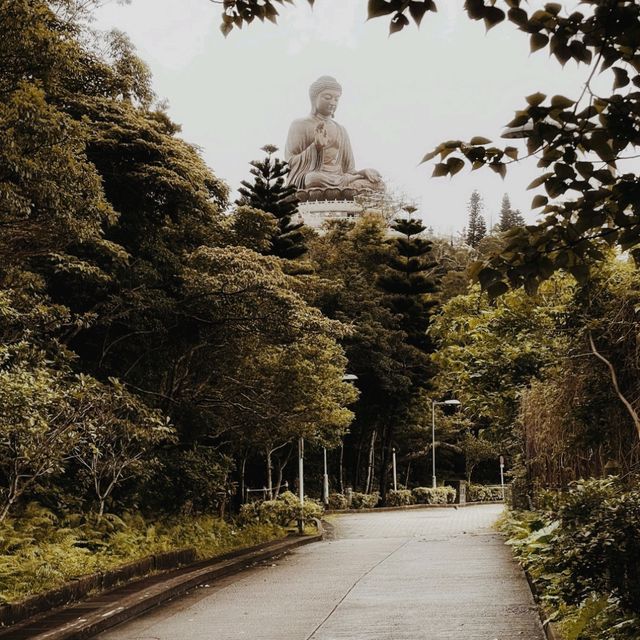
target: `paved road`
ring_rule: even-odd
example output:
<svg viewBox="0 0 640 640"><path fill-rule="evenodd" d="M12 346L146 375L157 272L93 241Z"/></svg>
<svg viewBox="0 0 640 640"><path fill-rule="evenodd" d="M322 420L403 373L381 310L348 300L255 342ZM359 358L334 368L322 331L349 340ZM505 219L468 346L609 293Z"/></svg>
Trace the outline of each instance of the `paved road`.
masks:
<svg viewBox="0 0 640 640"><path fill-rule="evenodd" d="M98 636L99 640L364 640L545 640L526 581L500 536L491 529L502 508L496 504L456 509L430 509L341 515L334 518L335 539L301 548L286 556L210 586L203 587L143 617Z"/></svg>

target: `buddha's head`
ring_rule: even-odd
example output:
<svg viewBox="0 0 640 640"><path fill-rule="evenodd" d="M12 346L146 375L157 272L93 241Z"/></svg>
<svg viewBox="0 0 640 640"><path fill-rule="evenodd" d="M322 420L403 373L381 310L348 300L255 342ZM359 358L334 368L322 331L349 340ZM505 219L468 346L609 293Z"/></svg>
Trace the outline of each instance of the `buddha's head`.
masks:
<svg viewBox="0 0 640 640"><path fill-rule="evenodd" d="M340 97L342 93L342 87L333 77L327 76L322 76L311 85L309 92L312 108L312 115L319 115L325 117L333 117Z"/></svg>

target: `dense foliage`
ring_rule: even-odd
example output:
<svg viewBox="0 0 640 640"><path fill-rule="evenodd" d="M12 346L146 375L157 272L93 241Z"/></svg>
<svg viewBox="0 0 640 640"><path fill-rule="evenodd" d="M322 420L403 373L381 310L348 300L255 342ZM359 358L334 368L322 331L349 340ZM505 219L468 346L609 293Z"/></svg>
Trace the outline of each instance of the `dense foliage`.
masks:
<svg viewBox="0 0 640 640"><path fill-rule="evenodd" d="M640 499L637 489L630 489L623 483L610 478L606 480L594 480L576 483L567 494L534 512L513 515L504 525L516 554L523 563L537 586L545 612L559 624L564 637L580 640L594 640L607 637L616 640L631 640L637 637L640 603L640 548L638 544L640 532Z"/></svg>
<svg viewBox="0 0 640 640"><path fill-rule="evenodd" d="M275 219L276 227L270 238L270 254L283 258L291 259L296 258L305 253L306 249L303 235L301 231L302 222L293 222L292 218L297 212L296 186L290 185L285 185L285 179L288 173L288 167L285 162L273 155L279 150L274 145L267 145L261 149L267 154L263 160L255 160L251 162L252 183L244 179L239 190L241 197L236 203L240 206L247 206L269 214Z"/></svg>
<svg viewBox="0 0 640 640"><path fill-rule="evenodd" d="M186 516L167 518L146 518L138 513L125 512L119 516L109 514L98 521L91 514L73 513L61 515L31 503L26 508L21 518L8 518L0 527L0 603L20 601L26 596L58 587L72 579L109 570L124 564L156 554L177 549L194 548L199 558L209 558L237 548L255 545L284 535L285 531L276 525L252 522L240 527L210 515Z"/></svg>
<svg viewBox="0 0 640 640"><path fill-rule="evenodd" d="M93 34L84 23L88 4L71 0L9 0L0 21L0 80L5 98L0 109L0 192L2 199L0 285L0 367L2 406L0 417L0 520L35 497L54 509L94 509L98 515L128 507L168 511L223 509L232 488L232 472L242 476L244 459L301 437L333 444L345 430L353 416L346 406L357 397L353 386L342 381L347 362L339 343L347 329L307 303L279 258L265 255L264 238L274 226L260 213L242 206L226 217L227 188L205 165L196 149L178 137L179 128L154 101L149 73L123 34Z"/></svg>

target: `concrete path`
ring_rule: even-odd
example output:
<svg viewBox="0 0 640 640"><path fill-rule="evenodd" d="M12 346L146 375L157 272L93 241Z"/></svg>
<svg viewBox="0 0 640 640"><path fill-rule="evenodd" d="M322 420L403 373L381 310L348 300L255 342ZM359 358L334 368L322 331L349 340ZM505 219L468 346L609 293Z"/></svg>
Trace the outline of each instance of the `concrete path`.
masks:
<svg viewBox="0 0 640 640"><path fill-rule="evenodd" d="M502 508L496 504L458 509L433 509L341 515L333 518L336 538L300 549L278 560L202 588L145 616L97 636L101 640L413 640L544 640L544 635L525 579L501 537L491 529Z"/></svg>

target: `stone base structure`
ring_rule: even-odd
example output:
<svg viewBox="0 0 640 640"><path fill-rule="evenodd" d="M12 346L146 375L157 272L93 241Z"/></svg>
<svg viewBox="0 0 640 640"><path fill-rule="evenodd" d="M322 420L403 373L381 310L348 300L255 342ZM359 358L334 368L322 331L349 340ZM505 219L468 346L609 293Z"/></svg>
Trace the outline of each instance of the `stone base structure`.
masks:
<svg viewBox="0 0 640 640"><path fill-rule="evenodd" d="M307 226L317 231L321 229L326 222L335 221L351 221L355 222L362 213L363 207L352 201L348 201L319 201L300 203L298 209L298 219Z"/></svg>
<svg viewBox="0 0 640 640"><path fill-rule="evenodd" d="M343 189L331 188L329 189L316 189L300 190L295 194L299 201L298 210L298 221L315 230L321 230L324 223L334 221L350 221L355 222L362 214L365 209L371 211L376 209L364 204L371 192L367 191L357 191L353 189Z"/></svg>

